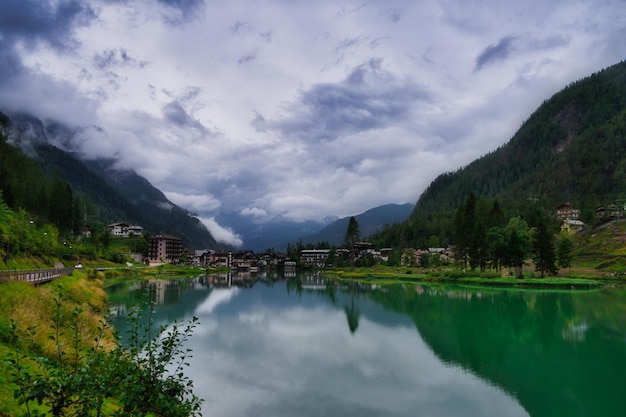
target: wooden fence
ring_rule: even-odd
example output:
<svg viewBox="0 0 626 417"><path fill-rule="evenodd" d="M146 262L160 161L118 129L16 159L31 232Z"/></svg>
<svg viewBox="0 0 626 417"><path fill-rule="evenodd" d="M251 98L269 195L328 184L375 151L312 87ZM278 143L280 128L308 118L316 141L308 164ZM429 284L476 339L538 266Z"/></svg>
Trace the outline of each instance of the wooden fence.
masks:
<svg viewBox="0 0 626 417"><path fill-rule="evenodd" d="M72 275L74 268L50 268L46 269L20 270L0 270L0 282L9 281L20 281L33 283L35 285L51 281L62 276Z"/></svg>

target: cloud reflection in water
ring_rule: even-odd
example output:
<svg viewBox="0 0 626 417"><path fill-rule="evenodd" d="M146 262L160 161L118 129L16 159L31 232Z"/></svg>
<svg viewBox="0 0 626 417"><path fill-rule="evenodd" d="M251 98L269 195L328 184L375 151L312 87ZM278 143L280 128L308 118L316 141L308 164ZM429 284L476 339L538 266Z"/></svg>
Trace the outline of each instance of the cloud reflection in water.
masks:
<svg viewBox="0 0 626 417"><path fill-rule="evenodd" d="M443 364L424 343L415 328L409 325L384 325L363 315L355 334L349 332L342 303L332 304L318 295L303 292L300 299L280 288L269 289L256 286L249 290L214 290L209 297L196 311L202 325L209 322L210 332L199 331L192 339L193 359L189 372L198 395L205 399L203 415L236 416L310 416L328 415L347 416L528 416L518 403L499 389L460 368Z"/></svg>

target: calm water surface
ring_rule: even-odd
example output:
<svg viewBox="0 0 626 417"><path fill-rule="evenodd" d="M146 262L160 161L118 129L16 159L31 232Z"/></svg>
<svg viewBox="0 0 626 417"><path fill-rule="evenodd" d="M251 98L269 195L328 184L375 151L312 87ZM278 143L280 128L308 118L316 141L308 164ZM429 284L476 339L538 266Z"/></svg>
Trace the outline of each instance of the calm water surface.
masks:
<svg viewBox="0 0 626 417"><path fill-rule="evenodd" d="M204 399L203 416L500 416L622 416L626 409L626 289L587 291L529 291L423 285L377 287L327 282L315 274L286 278L268 275L235 277L218 276L154 283L157 325L199 317L200 323L189 344L194 354L186 374L193 379L196 394ZM125 311L138 302L144 283L109 288L114 324L124 335Z"/></svg>

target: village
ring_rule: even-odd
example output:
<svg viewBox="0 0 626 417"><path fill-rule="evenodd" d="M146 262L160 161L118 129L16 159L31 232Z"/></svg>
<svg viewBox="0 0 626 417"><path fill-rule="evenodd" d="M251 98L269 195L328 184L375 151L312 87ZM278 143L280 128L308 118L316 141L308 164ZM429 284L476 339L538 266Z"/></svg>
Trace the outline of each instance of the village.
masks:
<svg viewBox="0 0 626 417"><path fill-rule="evenodd" d="M181 238L168 234L158 233L147 236L148 250L146 254L131 253L127 255L135 262L153 266L164 264L184 264L200 268L217 267L227 268L232 271L255 272L268 268L292 270L297 268L312 269L322 269L330 265L380 264L389 262L390 256L394 256L392 248L377 248L371 243L364 241L355 242L351 247L308 249L303 249L297 254L297 258L283 253L271 251L260 253L244 249L236 250L186 249ZM454 254L451 247L431 247L423 249L405 248L399 255L399 264L409 266L422 266L447 264L452 261ZM567 202L556 208L555 213L560 225L560 232L575 234L584 229L585 224L581 219L580 210ZM144 230L141 226L118 222L107 225L107 229L111 236L122 238L141 237L145 235ZM599 223L619 220L624 214L623 208L615 204L597 207L596 214Z"/></svg>

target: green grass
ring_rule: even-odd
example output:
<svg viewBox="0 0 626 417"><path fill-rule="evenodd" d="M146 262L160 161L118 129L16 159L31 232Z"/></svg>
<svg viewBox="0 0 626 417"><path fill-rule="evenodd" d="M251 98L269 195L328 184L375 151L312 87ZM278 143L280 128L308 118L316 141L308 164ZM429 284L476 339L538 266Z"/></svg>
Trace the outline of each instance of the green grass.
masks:
<svg viewBox="0 0 626 417"><path fill-rule="evenodd" d="M605 283L596 279L589 279L582 277L560 277L530 278L500 277L493 273L484 273L480 276L478 272L464 272L455 270L443 271L423 271L416 273L410 271L400 272L401 268L390 268L374 269L366 268L362 270L354 268L347 271L336 269L332 269L325 272L326 276L332 279L375 283L379 285L385 285L403 283L425 283L429 282L452 283L467 285L497 286L516 287L543 288L601 288Z"/></svg>
<svg viewBox="0 0 626 417"><path fill-rule="evenodd" d="M626 220L621 222L608 224L600 227L592 231L588 231L579 235L575 236L575 244L574 259L572 265L572 270L584 270L590 274L607 275L624 274L626 270Z"/></svg>
<svg viewBox="0 0 626 417"><path fill-rule="evenodd" d="M11 383L12 367L6 362L6 358L14 358L19 354L17 342L12 339L9 326L12 320L22 329L35 328L36 330L28 349L25 355L51 355L56 348L53 341L49 338L54 308L54 300L61 284L62 290L62 304L66 317L72 316L71 312L76 308L81 308L82 312L78 323L81 330L81 338L85 346L89 346L98 334L106 313L106 295L101 286L101 282L88 279L83 272L75 271L73 275L55 280L54 282L36 287L31 284L19 282L0 282L0 416L11 416L22 415L26 410L12 397L16 386ZM28 367L35 367L35 362L26 358L22 363ZM109 331L107 345L113 346L113 333ZM38 407L42 411L47 411L42 407Z"/></svg>
<svg viewBox="0 0 626 417"><path fill-rule="evenodd" d="M29 256L27 257L11 257L7 260L0 259L0 270L16 270L33 269L48 268L53 267L56 261L55 259L46 259L34 256Z"/></svg>

